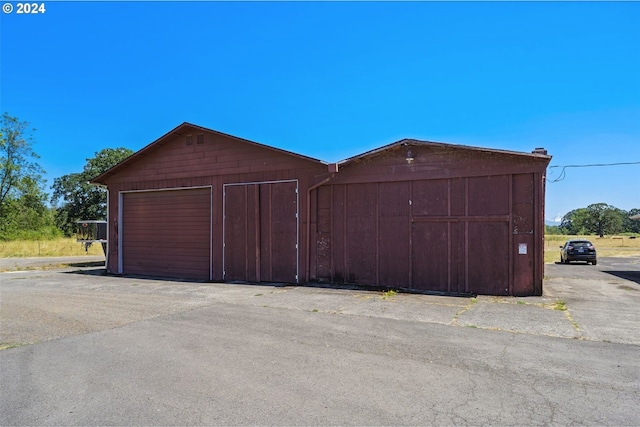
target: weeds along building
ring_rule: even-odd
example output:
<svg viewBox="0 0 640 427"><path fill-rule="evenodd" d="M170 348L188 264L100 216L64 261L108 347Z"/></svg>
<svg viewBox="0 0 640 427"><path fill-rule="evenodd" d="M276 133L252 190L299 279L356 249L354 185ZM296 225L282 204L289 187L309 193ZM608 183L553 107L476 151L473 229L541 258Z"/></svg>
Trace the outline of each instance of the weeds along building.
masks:
<svg viewBox="0 0 640 427"><path fill-rule="evenodd" d="M358 284L424 291L502 295L538 295L542 294L545 170L551 158L541 149L525 153L405 139L333 164L235 137L185 122L91 181L108 189L108 242L107 269L110 273L221 281Z"/></svg>

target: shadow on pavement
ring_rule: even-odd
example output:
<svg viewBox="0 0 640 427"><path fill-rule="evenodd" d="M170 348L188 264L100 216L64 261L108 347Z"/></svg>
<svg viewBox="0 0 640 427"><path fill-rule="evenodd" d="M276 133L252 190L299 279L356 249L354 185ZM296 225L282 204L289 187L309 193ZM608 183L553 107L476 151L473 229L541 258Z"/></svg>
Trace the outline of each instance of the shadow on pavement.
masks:
<svg viewBox="0 0 640 427"><path fill-rule="evenodd" d="M635 282L639 284L640 284L640 271L609 271L603 270L604 273L610 274L620 278Z"/></svg>
<svg viewBox="0 0 640 427"><path fill-rule="evenodd" d="M561 262L561 261L557 261L553 264L560 265L568 266L575 265L590 265L588 262L584 261L571 261L571 262L567 264Z"/></svg>
<svg viewBox="0 0 640 427"><path fill-rule="evenodd" d="M159 281L166 281L180 283L221 283L229 285L247 285L281 287L301 287L335 289L366 291L378 292L392 290L403 293L456 297L466 298L478 296L474 293L446 292L430 291L415 289L409 289L349 283L320 283L316 282L300 283L266 282L255 282L236 280L238 281L209 280L169 277L140 275L118 274L108 273L104 266L104 262L89 262L85 263L79 263L69 264L69 266L83 268L79 270L68 271L64 274L76 274L97 276L97 275L140 280ZM99 268L89 268L91 267L101 267Z"/></svg>
<svg viewBox="0 0 640 427"><path fill-rule="evenodd" d="M83 262L69 263L68 265L71 267L76 267L80 268L89 267L103 267L104 269L105 263L104 261L95 261L93 262Z"/></svg>

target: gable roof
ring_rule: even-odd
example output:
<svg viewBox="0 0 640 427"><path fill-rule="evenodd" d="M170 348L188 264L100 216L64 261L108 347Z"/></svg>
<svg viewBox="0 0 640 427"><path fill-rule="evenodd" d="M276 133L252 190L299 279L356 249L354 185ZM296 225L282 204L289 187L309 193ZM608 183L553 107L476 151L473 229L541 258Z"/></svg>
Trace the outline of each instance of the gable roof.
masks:
<svg viewBox="0 0 640 427"><path fill-rule="evenodd" d="M155 148L163 146L171 137L185 135L189 130L204 131L234 139L240 142L301 159L325 165L330 165L330 163L304 155L262 144L186 122L181 124L111 168L91 180L90 183L101 184L109 177L116 174L122 169L131 165ZM331 164L338 167L342 167L385 152L395 150L403 147L418 146L438 147L461 150L469 150L481 152L522 156L549 160L551 158L543 148L537 148L530 153L455 144L409 139L403 139Z"/></svg>
<svg viewBox="0 0 640 427"><path fill-rule="evenodd" d="M283 154L301 159L326 165L326 162L307 156L255 142L186 122L184 122L122 161L91 180L90 183L101 184L109 177L116 174L122 169L131 165L154 149L165 145L169 139L175 136L180 136L186 134L190 130L203 131L234 139L239 142L274 151Z"/></svg>
<svg viewBox="0 0 640 427"><path fill-rule="evenodd" d="M439 147L453 149L469 150L489 153L504 154L522 156L545 159L552 159L543 148L537 148L530 153L506 150L498 149L494 149L456 144L418 140L414 139L402 139L402 140L377 148L337 162L339 166L341 166L360 161L366 158L403 147L418 146Z"/></svg>

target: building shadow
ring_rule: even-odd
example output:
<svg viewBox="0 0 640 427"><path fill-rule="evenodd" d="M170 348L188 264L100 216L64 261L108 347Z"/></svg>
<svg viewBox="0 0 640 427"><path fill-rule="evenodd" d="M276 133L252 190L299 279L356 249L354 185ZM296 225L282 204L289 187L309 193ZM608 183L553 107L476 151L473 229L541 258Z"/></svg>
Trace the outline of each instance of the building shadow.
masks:
<svg viewBox="0 0 640 427"><path fill-rule="evenodd" d="M81 268L96 267L100 267L104 268L105 266L105 261L94 261L92 262L79 262L69 263L68 266L71 267Z"/></svg>
<svg viewBox="0 0 640 427"><path fill-rule="evenodd" d="M209 280L182 278L141 275L117 274L107 272L103 262L96 262L94 263L82 263L68 264L72 266L83 268L78 270L66 271L65 274L76 274L94 276L108 276L116 278L181 283L208 284L223 284L231 286L237 285L248 286L256 286L280 288L289 287L302 287L332 289L343 290L351 290L381 292L392 290L404 293L468 298L478 296L474 293L446 292L379 286L363 284L318 282L298 283L268 282L232 281L214 280Z"/></svg>
<svg viewBox="0 0 640 427"><path fill-rule="evenodd" d="M612 271L602 270L602 272L627 280L632 281L638 284L640 284L640 271Z"/></svg>

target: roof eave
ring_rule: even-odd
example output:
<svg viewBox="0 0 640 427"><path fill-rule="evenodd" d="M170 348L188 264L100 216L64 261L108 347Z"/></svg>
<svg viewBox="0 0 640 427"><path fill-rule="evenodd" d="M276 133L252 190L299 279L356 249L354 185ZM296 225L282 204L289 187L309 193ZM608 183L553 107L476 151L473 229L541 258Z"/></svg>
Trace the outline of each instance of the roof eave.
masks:
<svg viewBox="0 0 640 427"><path fill-rule="evenodd" d="M107 179L119 172L119 170L136 162L139 158L144 157L145 153L163 144L171 135L183 135L179 131L187 127L193 128L238 140L256 146L299 158L304 160L318 163L326 166L328 163L324 161L307 156L252 141L200 126L187 122L182 123L157 139L144 147L98 176L90 180L89 183L94 184L104 184Z"/></svg>
<svg viewBox="0 0 640 427"><path fill-rule="evenodd" d="M523 152L472 146L439 142L410 139L403 139L393 143L371 150L337 162L341 166L354 162L359 161L363 159L398 147L407 146L422 146L439 147L477 151L491 153L512 155L549 160L553 157L546 154L535 152L529 153Z"/></svg>

